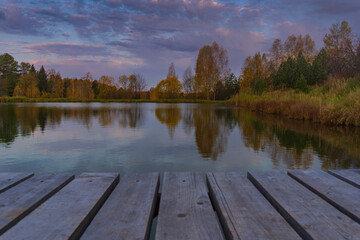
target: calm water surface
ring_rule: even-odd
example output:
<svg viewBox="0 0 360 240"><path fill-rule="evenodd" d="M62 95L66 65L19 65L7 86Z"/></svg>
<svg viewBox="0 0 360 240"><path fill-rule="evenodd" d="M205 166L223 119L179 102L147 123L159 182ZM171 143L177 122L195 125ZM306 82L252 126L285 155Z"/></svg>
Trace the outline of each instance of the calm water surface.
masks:
<svg viewBox="0 0 360 240"><path fill-rule="evenodd" d="M270 115L255 114L243 109L238 109L216 104L165 104L143 103L42 103L40 104L0 104L0 171L63 172L79 173L84 172L105 172L114 171L122 173L128 172L169 171L235 171L284 169L325 169L360 168L360 128L329 127L301 121L292 121Z"/></svg>

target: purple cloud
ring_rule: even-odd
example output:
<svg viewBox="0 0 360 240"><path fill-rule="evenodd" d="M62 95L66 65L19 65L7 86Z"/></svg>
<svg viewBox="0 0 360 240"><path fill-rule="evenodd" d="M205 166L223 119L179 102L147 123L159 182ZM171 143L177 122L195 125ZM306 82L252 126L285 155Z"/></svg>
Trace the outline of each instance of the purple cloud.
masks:
<svg viewBox="0 0 360 240"><path fill-rule="evenodd" d="M53 54L67 56L103 56L109 53L106 47L104 46L86 44L68 43L43 43L39 44L35 44L29 45L25 47L35 53L42 54Z"/></svg>
<svg viewBox="0 0 360 240"><path fill-rule="evenodd" d="M45 67L55 67L65 75L73 74L77 76L82 75L72 66L78 66L81 71L93 71L95 78L102 74L117 74L136 71L146 75L151 86L164 77L170 62L174 62L179 76L186 67L190 65L194 68L198 50L202 46L216 41L229 50L230 66L236 74L239 74L244 59L258 51L267 52L274 38L280 37L284 40L291 34L303 34L310 33L319 49L322 45L322 37L333 23L343 20L348 20L355 33L360 33L360 28L357 24L360 20L360 3L356 0L306 0L302 1L290 0L248 0L244 1L228 0L102 0L95 1L85 0L74 0L50 1L40 0L5 0L0 2L0 35L3 42L14 42L20 37L27 36L28 44L17 42L20 49L26 49L16 56L17 60L41 60ZM64 58L71 58L71 65L64 62ZM7 51L4 44L0 45L0 50ZM85 62L84 56L95 62ZM60 44L59 39L68 41Z"/></svg>

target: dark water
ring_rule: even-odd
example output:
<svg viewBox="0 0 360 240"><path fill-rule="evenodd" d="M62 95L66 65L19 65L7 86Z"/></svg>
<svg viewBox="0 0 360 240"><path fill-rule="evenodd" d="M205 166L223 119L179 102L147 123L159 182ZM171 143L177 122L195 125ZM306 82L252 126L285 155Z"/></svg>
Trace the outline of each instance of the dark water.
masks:
<svg viewBox="0 0 360 240"><path fill-rule="evenodd" d="M176 104L128 103L47 103L45 104L0 104L0 171L53 172L101 172L116 171L122 173L128 172L167 171L238 171L280 169L327 169L360 168L360 128L332 127L312 124L301 121L292 121L270 115L255 114L243 109L238 109L215 104Z"/></svg>

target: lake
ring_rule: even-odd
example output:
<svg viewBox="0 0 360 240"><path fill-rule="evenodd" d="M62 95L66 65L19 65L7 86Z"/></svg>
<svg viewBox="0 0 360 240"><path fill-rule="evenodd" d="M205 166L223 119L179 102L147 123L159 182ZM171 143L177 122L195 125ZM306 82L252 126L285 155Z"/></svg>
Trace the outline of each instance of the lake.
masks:
<svg viewBox="0 0 360 240"><path fill-rule="evenodd" d="M131 172L197 171L201 172L216 171L228 171L306 169L329 169L360 168L360 128L334 127L314 124L304 121L295 121L267 114L256 114L244 109L233 108L220 104L108 103L28 103L24 104L0 104L0 172L16 171L40 173L45 172L68 172L72 173L89 172L120 172L121 174Z"/></svg>

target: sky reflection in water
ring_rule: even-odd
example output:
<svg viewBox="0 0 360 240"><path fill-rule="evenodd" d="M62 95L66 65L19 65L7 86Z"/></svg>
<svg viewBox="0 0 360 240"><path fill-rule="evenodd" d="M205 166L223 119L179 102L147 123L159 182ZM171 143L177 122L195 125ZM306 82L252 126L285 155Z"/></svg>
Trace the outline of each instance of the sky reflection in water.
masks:
<svg viewBox="0 0 360 240"><path fill-rule="evenodd" d="M360 168L360 155L359 144L360 130L356 128L333 127L316 125L300 121L292 121L269 115L251 113L243 109L237 109L215 104L170 104L136 103L44 103L40 104L0 104L0 171L53 172L105 172L114 171L122 173L128 172L169 171L238 171L280 169L311 169Z"/></svg>

